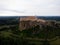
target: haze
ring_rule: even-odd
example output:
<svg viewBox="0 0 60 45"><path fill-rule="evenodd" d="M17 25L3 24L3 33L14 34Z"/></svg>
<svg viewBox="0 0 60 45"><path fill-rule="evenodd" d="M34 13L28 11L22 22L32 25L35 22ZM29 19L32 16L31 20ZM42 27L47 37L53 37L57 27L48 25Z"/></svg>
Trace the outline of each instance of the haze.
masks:
<svg viewBox="0 0 60 45"><path fill-rule="evenodd" d="M33 16L59 16L60 14L60 0L0 0L0 16L30 16L28 15Z"/></svg>

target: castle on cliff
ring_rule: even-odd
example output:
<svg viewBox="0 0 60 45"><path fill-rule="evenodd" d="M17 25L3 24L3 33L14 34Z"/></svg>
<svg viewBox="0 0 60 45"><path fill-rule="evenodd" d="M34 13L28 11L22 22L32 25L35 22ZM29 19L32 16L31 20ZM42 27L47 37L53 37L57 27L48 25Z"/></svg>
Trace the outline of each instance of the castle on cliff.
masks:
<svg viewBox="0 0 60 45"><path fill-rule="evenodd" d="M38 19L37 17L33 16L28 16L26 17L20 18L19 28L20 30L21 31L25 29L30 29L28 28L34 27L38 25L41 27L41 23L43 26L46 22L46 21L42 19Z"/></svg>

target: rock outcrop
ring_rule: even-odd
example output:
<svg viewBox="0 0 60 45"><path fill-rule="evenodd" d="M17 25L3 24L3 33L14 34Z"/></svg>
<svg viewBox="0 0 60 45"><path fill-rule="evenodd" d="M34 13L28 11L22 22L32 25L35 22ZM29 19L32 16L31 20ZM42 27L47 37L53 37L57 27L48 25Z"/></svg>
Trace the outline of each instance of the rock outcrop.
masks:
<svg viewBox="0 0 60 45"><path fill-rule="evenodd" d="M48 20L38 19L37 17L33 16L29 16L21 18L20 17L19 29L20 31L34 27L38 25L39 25L40 28L43 28L44 25L44 27L49 26L55 26L56 25L56 21L52 20Z"/></svg>
<svg viewBox="0 0 60 45"><path fill-rule="evenodd" d="M43 25L47 22L45 20L36 18L35 16L26 16L28 17L20 18L20 22L19 27L20 31L25 30L23 29L28 29L32 27L34 27L38 25L41 27L41 25Z"/></svg>

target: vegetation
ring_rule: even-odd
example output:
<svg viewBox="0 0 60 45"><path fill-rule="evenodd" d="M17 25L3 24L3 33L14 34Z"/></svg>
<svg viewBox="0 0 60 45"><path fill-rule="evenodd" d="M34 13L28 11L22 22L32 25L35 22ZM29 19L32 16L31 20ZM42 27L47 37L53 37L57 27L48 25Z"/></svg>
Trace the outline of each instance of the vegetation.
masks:
<svg viewBox="0 0 60 45"><path fill-rule="evenodd" d="M49 26L51 25L47 25L45 26L44 24L42 30L39 26L38 24L37 26L27 29L26 29L22 31L18 30L19 26L18 27L18 22L14 24L14 22L17 20L15 19L9 24L4 24L0 25L0 45L60 45L59 41L60 43L60 33L59 35L60 31L60 26L58 25L53 25ZM11 18L10 20L12 20ZM9 22L9 21L8 20L8 22Z"/></svg>

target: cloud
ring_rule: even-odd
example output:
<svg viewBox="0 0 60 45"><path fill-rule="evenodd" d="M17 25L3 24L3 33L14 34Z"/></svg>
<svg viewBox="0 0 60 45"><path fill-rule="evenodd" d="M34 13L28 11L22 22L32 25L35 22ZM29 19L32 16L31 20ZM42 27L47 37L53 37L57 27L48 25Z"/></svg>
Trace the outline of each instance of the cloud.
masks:
<svg viewBox="0 0 60 45"><path fill-rule="evenodd" d="M8 15L6 14L11 15L40 15L41 17L41 15L45 16L49 15L53 16L51 15L58 15L59 17L60 13L60 0L0 0L0 15Z"/></svg>

